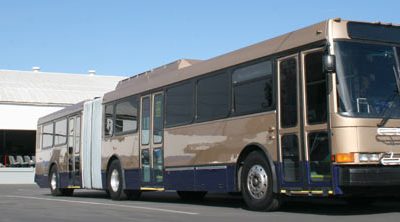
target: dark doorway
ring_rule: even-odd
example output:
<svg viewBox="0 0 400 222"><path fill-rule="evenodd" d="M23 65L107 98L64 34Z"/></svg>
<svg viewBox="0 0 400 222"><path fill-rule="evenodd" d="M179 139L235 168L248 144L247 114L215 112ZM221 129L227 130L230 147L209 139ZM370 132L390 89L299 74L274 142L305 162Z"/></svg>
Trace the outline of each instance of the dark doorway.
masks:
<svg viewBox="0 0 400 222"><path fill-rule="evenodd" d="M28 156L31 158L35 155L35 151L36 131L32 130L0 130L0 163L6 166L9 165L9 161L8 157L9 155L16 156Z"/></svg>

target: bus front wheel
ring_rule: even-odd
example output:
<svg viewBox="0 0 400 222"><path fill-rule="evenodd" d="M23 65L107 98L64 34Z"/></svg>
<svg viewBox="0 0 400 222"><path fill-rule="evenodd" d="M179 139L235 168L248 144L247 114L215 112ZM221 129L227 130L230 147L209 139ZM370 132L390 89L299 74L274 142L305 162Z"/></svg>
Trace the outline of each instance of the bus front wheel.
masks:
<svg viewBox="0 0 400 222"><path fill-rule="evenodd" d="M241 189L243 198L246 204L250 210L261 211L272 211L277 210L280 206L280 201L278 195L273 192L273 181L272 172L269 165L267 161L262 153L257 151L252 151L246 158L244 162L241 177Z"/></svg>

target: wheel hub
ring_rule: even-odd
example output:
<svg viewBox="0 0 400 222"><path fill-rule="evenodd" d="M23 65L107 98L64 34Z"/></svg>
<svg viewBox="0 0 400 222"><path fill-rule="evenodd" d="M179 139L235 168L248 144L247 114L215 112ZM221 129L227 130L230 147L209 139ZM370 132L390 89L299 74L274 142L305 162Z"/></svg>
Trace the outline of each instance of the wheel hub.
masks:
<svg viewBox="0 0 400 222"><path fill-rule="evenodd" d="M57 188L56 173L52 173L51 178L51 182L50 183L52 190L55 190Z"/></svg>
<svg viewBox="0 0 400 222"><path fill-rule="evenodd" d="M268 176L264 168L260 165L255 165L253 166L252 166L248 173L247 180L247 187L250 194L253 198L257 199L261 199L265 197L267 193L268 187Z"/></svg>
<svg viewBox="0 0 400 222"><path fill-rule="evenodd" d="M111 188L114 192L117 192L119 188L119 182L120 184L119 177L119 173L117 169L114 169L111 174L110 182Z"/></svg>

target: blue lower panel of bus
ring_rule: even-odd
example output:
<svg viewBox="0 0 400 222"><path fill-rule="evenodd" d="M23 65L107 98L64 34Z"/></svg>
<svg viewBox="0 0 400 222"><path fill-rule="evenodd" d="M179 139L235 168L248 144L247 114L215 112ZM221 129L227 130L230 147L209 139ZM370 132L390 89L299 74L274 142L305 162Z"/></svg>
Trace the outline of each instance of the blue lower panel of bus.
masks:
<svg viewBox="0 0 400 222"><path fill-rule="evenodd" d="M196 190L195 187L195 173L194 168L190 168L192 169L176 169L170 170L168 169L165 173L164 181L165 189L168 190L192 191Z"/></svg>
<svg viewBox="0 0 400 222"><path fill-rule="evenodd" d="M235 172L236 168L233 164L228 166L210 166L188 167L166 168L164 175L164 184L158 184L158 186L164 186L165 190L194 191L223 192L232 192L236 191L235 178ZM131 189L133 190L140 189L141 185L141 174L140 169L125 169L125 175L126 189ZM103 188L107 189L106 178L106 172L102 172L102 178Z"/></svg>
<svg viewBox="0 0 400 222"><path fill-rule="evenodd" d="M40 188L49 188L48 177L49 176L39 175L35 175L35 179L34 179L36 183L37 183Z"/></svg>
<svg viewBox="0 0 400 222"><path fill-rule="evenodd" d="M140 170L138 169L125 169L124 172L125 179L125 183L126 189L136 190L140 189ZM102 171L101 175L102 179L102 183L103 189L107 189L107 176L105 171Z"/></svg>
<svg viewBox="0 0 400 222"><path fill-rule="evenodd" d="M235 192L235 165L230 166L204 166L184 168L167 168L165 175L165 181L164 185L166 190L194 191L222 192Z"/></svg>
<svg viewBox="0 0 400 222"><path fill-rule="evenodd" d="M126 189L136 190L140 189L140 184L141 186L140 179L140 170L138 169L126 169L125 171L125 175Z"/></svg>
<svg viewBox="0 0 400 222"><path fill-rule="evenodd" d="M300 161L298 168L288 168L297 171L292 178L297 178L297 180L289 182L285 180L283 165L282 163L275 162L276 171L279 183L279 187L282 189L307 190L321 189L326 190L333 190L334 194L343 194L343 193L338 184L339 179L338 175L338 171L339 167L331 165L330 169L331 173L324 178L319 181L315 181L315 175L310 174L310 163L307 161ZM312 179L314 175L314 181Z"/></svg>

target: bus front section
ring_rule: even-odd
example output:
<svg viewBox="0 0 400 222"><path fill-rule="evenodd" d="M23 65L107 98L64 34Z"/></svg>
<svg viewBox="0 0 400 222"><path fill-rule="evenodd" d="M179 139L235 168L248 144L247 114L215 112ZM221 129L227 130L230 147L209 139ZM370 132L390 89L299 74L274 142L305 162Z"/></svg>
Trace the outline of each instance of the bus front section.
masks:
<svg viewBox="0 0 400 222"><path fill-rule="evenodd" d="M331 54L335 55L336 70L331 75L330 113L331 145L335 193L347 195L378 196L388 194L392 195L394 190L400 189L400 85L399 74L400 68L399 64L400 50L400 27L387 24L349 22L336 20L331 22Z"/></svg>

